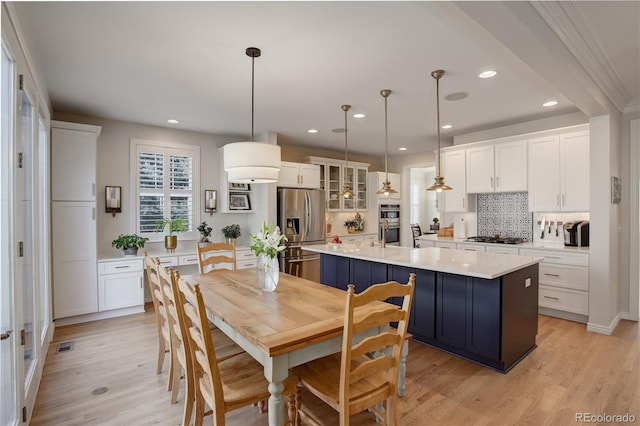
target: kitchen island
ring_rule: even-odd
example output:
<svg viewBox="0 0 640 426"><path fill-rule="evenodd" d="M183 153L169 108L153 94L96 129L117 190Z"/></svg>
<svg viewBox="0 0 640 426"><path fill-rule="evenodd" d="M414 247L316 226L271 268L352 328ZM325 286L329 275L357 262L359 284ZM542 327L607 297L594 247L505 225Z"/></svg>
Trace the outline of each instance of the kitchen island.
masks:
<svg viewBox="0 0 640 426"><path fill-rule="evenodd" d="M308 246L307 249L321 254L321 283L343 289L351 282L359 293L372 284L392 280L403 283L407 281L410 273L416 273L416 284L409 328L415 339L502 372L507 372L536 347L538 312L538 264L541 258L530 256L521 256L428 247L417 249L393 246L382 247L362 244L316 245Z"/></svg>

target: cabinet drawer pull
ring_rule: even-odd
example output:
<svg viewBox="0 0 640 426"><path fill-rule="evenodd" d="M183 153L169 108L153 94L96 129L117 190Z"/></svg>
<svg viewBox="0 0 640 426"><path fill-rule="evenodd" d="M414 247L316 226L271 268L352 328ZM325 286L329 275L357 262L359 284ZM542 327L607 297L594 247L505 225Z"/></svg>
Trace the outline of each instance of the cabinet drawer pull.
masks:
<svg viewBox="0 0 640 426"><path fill-rule="evenodd" d="M172 263L174 262L171 260L161 260L159 263L161 264Z"/></svg>
<svg viewBox="0 0 640 426"><path fill-rule="evenodd" d="M468 248L464 248L465 251L477 251L477 249Z"/></svg>
<svg viewBox="0 0 640 426"><path fill-rule="evenodd" d="M188 258L184 260L190 262L197 261L197 258Z"/></svg>
<svg viewBox="0 0 640 426"><path fill-rule="evenodd" d="M560 257L554 256L544 256L543 259L560 259Z"/></svg>
<svg viewBox="0 0 640 426"><path fill-rule="evenodd" d="M560 275L558 274L556 274L544 273L545 276L556 277L558 277L559 279Z"/></svg>
<svg viewBox="0 0 640 426"><path fill-rule="evenodd" d="M115 266L115 269L121 269L130 268L130 266L126 265L128 266Z"/></svg>
<svg viewBox="0 0 640 426"><path fill-rule="evenodd" d="M547 299L549 299L559 301L560 299L556 297L553 297L544 295L543 297Z"/></svg>

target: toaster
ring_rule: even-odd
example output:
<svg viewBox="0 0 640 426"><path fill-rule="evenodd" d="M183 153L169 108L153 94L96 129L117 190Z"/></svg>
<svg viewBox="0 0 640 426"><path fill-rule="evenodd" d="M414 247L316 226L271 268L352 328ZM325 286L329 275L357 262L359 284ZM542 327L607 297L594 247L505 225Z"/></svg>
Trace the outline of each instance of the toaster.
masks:
<svg viewBox="0 0 640 426"><path fill-rule="evenodd" d="M589 221L576 221L574 222L568 222L563 225L564 235L564 245L566 246L589 247Z"/></svg>

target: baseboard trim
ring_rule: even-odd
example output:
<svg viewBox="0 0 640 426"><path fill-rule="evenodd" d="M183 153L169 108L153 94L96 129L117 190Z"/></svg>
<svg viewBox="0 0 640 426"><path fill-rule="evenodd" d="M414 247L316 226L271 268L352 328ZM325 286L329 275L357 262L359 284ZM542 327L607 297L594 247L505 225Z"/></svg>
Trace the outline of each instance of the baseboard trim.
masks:
<svg viewBox="0 0 640 426"><path fill-rule="evenodd" d="M617 326L619 322L622 318L619 312L614 318L608 326L603 326L598 324L590 323L592 322L587 323L587 330L589 331L607 335L611 335Z"/></svg>
<svg viewBox="0 0 640 426"><path fill-rule="evenodd" d="M54 321L55 327L63 326L81 323L111 318L140 313L144 313L144 305L132 307L112 310L64 318L57 319Z"/></svg>
<svg viewBox="0 0 640 426"><path fill-rule="evenodd" d="M588 317L585 315L568 312L556 310L554 309L542 307L539 306L538 309L539 314L545 315L572 321L579 322L584 324L588 324Z"/></svg>

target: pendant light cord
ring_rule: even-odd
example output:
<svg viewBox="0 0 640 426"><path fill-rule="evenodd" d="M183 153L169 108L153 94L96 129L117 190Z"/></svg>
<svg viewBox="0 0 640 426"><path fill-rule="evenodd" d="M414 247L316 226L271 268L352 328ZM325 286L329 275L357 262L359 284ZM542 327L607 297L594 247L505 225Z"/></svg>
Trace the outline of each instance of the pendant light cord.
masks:
<svg viewBox="0 0 640 426"><path fill-rule="evenodd" d="M388 132L387 111L387 96L384 97L385 115L385 171L386 175L385 182L389 182L388 171Z"/></svg>
<svg viewBox="0 0 640 426"><path fill-rule="evenodd" d="M255 141L254 140L254 70L255 56L252 56L252 71L251 78L252 82L251 87L251 142Z"/></svg>
<svg viewBox="0 0 640 426"><path fill-rule="evenodd" d="M440 77L436 78L436 89L437 111L437 127L438 149L437 168L436 175L440 177L440 157L441 141L440 122L440 118L439 95L439 78Z"/></svg>
<svg viewBox="0 0 640 426"><path fill-rule="evenodd" d="M344 119L345 127L344 125L345 133L345 168L348 168L348 138L347 131L348 133L347 124L347 113L348 109L344 109Z"/></svg>

